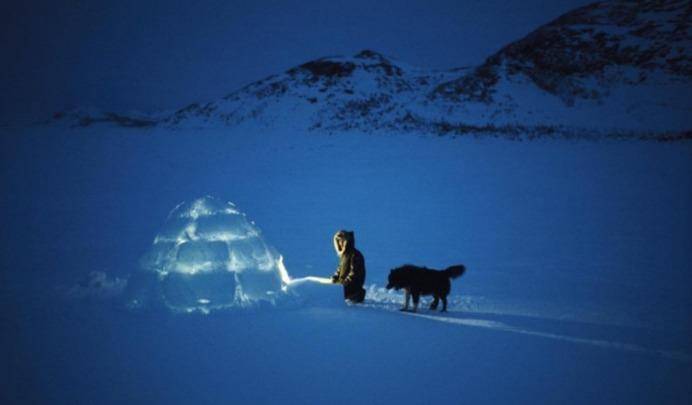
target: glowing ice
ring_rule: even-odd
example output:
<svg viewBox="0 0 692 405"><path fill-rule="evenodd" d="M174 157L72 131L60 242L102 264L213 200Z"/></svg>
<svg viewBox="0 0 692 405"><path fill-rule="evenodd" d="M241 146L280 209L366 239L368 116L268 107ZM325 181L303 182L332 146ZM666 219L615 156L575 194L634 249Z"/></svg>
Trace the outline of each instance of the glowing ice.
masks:
<svg viewBox="0 0 692 405"><path fill-rule="evenodd" d="M224 203L212 197L208 196L186 203L181 203L170 213L164 227L156 236L150 250L142 259L142 270L139 284L132 293L129 302L131 306L140 306L155 303L163 304L170 309L187 312L198 310L204 312L215 309L237 306L247 306L259 301L275 302L289 282L288 275L278 252L263 240L260 230L232 203Z"/></svg>

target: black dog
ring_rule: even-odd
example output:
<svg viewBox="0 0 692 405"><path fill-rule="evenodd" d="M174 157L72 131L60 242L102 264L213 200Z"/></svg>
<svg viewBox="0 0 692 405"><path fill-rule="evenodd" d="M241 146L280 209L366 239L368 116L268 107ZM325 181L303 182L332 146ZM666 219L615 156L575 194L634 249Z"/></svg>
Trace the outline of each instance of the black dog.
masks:
<svg viewBox="0 0 692 405"><path fill-rule="evenodd" d="M444 302L441 312L447 311L447 295L449 294L451 287L450 279L454 279L462 275L466 270L465 265L457 265L449 267L445 270L440 271L412 265L404 265L390 271L386 288L389 289L393 288L397 290L401 288L405 289L405 305L402 311L408 311L410 297L413 296L414 307L413 312L417 311L420 295L433 295L434 299L429 309L436 310L440 299Z"/></svg>

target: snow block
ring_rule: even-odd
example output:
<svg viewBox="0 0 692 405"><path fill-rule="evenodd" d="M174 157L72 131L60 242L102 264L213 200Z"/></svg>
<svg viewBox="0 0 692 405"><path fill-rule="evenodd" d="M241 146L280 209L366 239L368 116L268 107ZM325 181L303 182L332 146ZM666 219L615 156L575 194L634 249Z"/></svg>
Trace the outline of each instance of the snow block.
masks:
<svg viewBox="0 0 692 405"><path fill-rule="evenodd" d="M135 277L128 295L128 306L132 308L163 306L177 312L207 312L223 308L251 306L260 301L274 303L284 295L285 287L289 279L278 252L264 241L260 230L232 203L224 203L213 197L207 196L188 203L181 203L171 212L161 232L157 234L150 249L140 260L141 270Z"/></svg>

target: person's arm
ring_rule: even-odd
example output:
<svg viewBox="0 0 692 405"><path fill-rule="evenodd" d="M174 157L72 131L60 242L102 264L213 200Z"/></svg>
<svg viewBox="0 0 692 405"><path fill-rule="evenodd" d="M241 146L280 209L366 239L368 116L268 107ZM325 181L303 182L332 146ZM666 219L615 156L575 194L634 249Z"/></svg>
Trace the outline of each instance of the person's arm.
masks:
<svg viewBox="0 0 692 405"><path fill-rule="evenodd" d="M344 284L348 284L352 282L356 277L362 275L364 271L364 259L362 255L358 254L354 254L350 262L349 271L348 275L344 278Z"/></svg>
<svg viewBox="0 0 692 405"><path fill-rule="evenodd" d="M335 272L332 277L332 282L335 283L339 283L343 273L343 269L344 263L343 258L340 257L339 264Z"/></svg>

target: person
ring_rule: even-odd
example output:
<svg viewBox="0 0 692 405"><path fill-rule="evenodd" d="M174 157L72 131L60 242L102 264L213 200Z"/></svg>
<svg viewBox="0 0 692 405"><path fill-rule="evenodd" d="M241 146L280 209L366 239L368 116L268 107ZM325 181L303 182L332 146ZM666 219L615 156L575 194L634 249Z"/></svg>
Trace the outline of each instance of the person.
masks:
<svg viewBox="0 0 692 405"><path fill-rule="evenodd" d="M365 262L362 253L355 248L355 239L353 231L339 230L334 236L333 241L334 247L339 258L339 264L335 273L332 277L332 282L342 284L344 289L344 299L356 303L363 303L366 291L363 287L365 280Z"/></svg>

